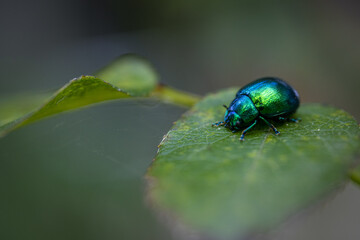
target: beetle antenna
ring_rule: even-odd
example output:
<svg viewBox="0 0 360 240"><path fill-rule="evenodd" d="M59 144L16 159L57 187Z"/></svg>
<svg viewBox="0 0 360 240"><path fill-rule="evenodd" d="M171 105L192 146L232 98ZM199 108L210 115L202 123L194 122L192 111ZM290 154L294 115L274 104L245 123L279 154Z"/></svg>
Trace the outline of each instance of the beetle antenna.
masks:
<svg viewBox="0 0 360 240"><path fill-rule="evenodd" d="M228 111L228 107L225 105L222 106L225 107Z"/></svg>

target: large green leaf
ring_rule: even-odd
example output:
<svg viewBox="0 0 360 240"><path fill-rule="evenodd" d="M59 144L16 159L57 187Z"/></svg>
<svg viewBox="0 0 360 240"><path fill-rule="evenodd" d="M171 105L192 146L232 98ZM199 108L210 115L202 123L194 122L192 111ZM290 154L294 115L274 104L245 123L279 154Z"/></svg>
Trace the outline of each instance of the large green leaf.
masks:
<svg viewBox="0 0 360 240"><path fill-rule="evenodd" d="M342 110L317 104L302 104L296 115L303 120L299 123L275 123L282 135L277 136L266 126L260 124L246 135L244 143L239 141L240 133L234 133L223 127L215 128L210 125L214 122L221 121L224 113L222 105L230 102L235 95L236 89L230 89L207 97L199 103L181 119L177 122L164 138L159 147L158 153L147 174L149 185L149 199L155 208L180 222L189 228L211 236L216 236L222 239L242 236L270 229L301 208L307 206L336 188L346 180L349 167L353 161L355 153L359 146L359 126L351 116Z"/></svg>

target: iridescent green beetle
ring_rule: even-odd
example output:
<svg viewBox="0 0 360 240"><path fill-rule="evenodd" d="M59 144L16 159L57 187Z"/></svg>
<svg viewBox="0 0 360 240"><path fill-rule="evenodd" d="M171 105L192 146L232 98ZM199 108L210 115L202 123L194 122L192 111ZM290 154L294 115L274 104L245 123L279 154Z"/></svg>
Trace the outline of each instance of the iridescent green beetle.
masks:
<svg viewBox="0 0 360 240"><path fill-rule="evenodd" d="M213 126L219 126L224 125L234 132L240 131L241 129L245 128L242 132L240 140L244 140L245 134L253 127L254 127L259 119L263 120L268 126L272 128L277 136L281 133L267 119L279 120L283 121L286 120L296 122L300 121L298 119L288 118L294 113L295 113L300 104L298 92L281 79L270 77L266 77L254 81L239 90L236 95L235 99L231 102L229 107L223 105L227 109L224 118L223 122L214 123Z"/></svg>

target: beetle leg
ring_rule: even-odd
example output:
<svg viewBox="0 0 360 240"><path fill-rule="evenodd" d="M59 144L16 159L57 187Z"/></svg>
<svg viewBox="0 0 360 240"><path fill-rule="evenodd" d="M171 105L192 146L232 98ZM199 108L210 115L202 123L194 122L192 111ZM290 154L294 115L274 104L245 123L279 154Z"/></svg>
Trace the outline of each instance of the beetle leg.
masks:
<svg viewBox="0 0 360 240"><path fill-rule="evenodd" d="M244 139L245 134L253 127L256 125L257 121L256 119L254 122L254 123L244 130L242 132L240 139L240 141L243 141Z"/></svg>
<svg viewBox="0 0 360 240"><path fill-rule="evenodd" d="M272 130L276 133L274 134L278 135L281 133L275 128L276 127L264 118L261 116L258 117L261 118L271 129L272 127Z"/></svg>
<svg viewBox="0 0 360 240"><path fill-rule="evenodd" d="M278 117L279 120L282 121L294 122L297 123L301 121L301 118L290 118Z"/></svg>
<svg viewBox="0 0 360 240"><path fill-rule="evenodd" d="M301 118L288 118L287 121L291 122L298 123L301 121Z"/></svg>
<svg viewBox="0 0 360 240"><path fill-rule="evenodd" d="M220 121L220 122L213 123L212 125L213 127L217 127L225 125L225 122Z"/></svg>
<svg viewBox="0 0 360 240"><path fill-rule="evenodd" d="M288 121L289 121L297 123L301 121L303 119L299 118L289 118Z"/></svg>

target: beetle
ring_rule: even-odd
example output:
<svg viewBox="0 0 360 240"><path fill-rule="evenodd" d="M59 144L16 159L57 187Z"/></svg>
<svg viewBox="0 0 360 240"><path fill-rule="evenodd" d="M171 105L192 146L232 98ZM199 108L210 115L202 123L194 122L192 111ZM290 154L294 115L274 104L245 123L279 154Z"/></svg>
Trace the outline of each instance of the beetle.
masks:
<svg viewBox="0 0 360 240"><path fill-rule="evenodd" d="M223 105L226 109L224 120L213 124L213 126L224 126L235 132L237 132L243 129L240 140L243 141L246 133L257 124L260 119L266 123L275 133L277 135L281 134L269 120L276 120L297 122L301 120L289 117L296 112L300 104L300 100L297 91L284 81L278 78L272 77L264 77L256 80L246 85L238 91L234 99L229 106Z"/></svg>

